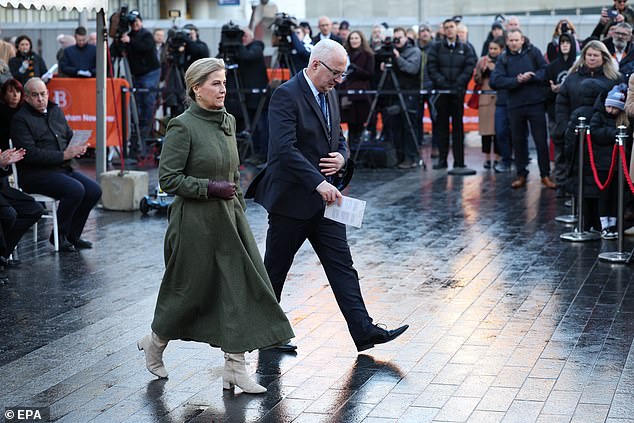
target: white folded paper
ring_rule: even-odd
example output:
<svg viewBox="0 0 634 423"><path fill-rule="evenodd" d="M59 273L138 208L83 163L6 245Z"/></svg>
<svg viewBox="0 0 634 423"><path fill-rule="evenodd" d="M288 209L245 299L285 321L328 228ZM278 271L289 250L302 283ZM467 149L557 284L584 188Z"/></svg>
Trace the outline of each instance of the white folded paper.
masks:
<svg viewBox="0 0 634 423"><path fill-rule="evenodd" d="M46 81L47 80L49 80L53 78L54 74L57 70L58 69L58 65L54 63L44 75L42 75L42 79Z"/></svg>
<svg viewBox="0 0 634 423"><path fill-rule="evenodd" d="M340 206L336 204L336 202L326 206L324 216L325 217L334 221L359 228L361 227L364 213L366 205L365 201L349 197L343 196L342 202Z"/></svg>
<svg viewBox="0 0 634 423"><path fill-rule="evenodd" d="M89 139L92 134L92 130L74 130L72 139L69 141L69 145L72 146L79 146L85 144Z"/></svg>

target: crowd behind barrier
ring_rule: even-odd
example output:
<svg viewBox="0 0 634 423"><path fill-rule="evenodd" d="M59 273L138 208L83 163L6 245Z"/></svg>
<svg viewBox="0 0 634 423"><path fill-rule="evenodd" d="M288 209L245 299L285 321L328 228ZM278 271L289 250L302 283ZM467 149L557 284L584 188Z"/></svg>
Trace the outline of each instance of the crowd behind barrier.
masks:
<svg viewBox="0 0 634 423"><path fill-rule="evenodd" d="M592 26L578 16L573 19L586 30L582 34L570 18L557 19L548 42L536 46L529 31L524 32L522 18L498 15L487 27L486 34L472 34L461 16L447 17L437 26L426 23L392 27L387 23L376 24L368 31L321 16L312 30L311 22L300 22L279 13L270 29L275 56L265 57L270 39L259 40L263 33L229 23L210 39L219 40L218 54L227 64L227 110L237 118L239 139L249 143L248 156L241 159L258 163L266 160L268 141L267 109L271 91L307 65L314 45L326 37L342 44L348 52L349 64L344 82L337 87L351 151L357 158L368 142L393 153L397 167L411 170L424 162L419 159L423 143L430 143L434 170L464 167L464 132L478 130L482 138L483 168L498 173L517 172L511 187L519 189L528 184L528 129L536 146L541 183L565 200L574 195L578 166L584 167L583 182L588 188L582 202L590 230L600 230L604 238L613 239L616 216L612 207L602 207L600 191L610 191L609 204L614 203L613 174L614 148L604 151L604 141L588 142L590 153L583 164L577 162L574 128L579 117L611 128L600 139L613 139L616 126L625 125L631 135L629 117L634 115L634 101L626 85L634 69L634 48L632 42L634 11L626 1L616 1L604 7ZM130 108L123 104L120 116L109 116L118 128L109 132L108 146L120 146L135 158L142 158L146 139L160 136L168 119L184 111L184 73L193 60L211 55L204 31L191 24L166 30L144 22L140 12L133 9L110 27L112 60L110 73L130 81ZM55 102L77 87L70 77L89 79L94 76L94 38L79 26L72 37L59 36L59 71L54 75L25 34L3 41L0 51L0 78L24 81L37 76L48 82ZM76 129L86 122L67 111L69 124ZM625 145L626 157L631 149L631 139Z"/></svg>

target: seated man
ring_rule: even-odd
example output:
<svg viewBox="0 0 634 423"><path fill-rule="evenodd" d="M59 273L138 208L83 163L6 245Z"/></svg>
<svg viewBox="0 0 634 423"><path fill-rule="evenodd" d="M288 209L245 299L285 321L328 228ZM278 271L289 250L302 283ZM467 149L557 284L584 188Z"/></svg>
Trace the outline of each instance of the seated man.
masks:
<svg viewBox="0 0 634 423"><path fill-rule="evenodd" d="M26 102L14 116L11 125L11 137L17 147L27 150L24 159L18 163L18 173L21 186L26 192L42 194L60 200L57 214L59 226L59 243L61 251L73 251L77 248L91 248L93 244L81 238L84 226L91 210L101 197L101 189L97 183L72 168L71 159L82 156L86 151L86 145L68 145L73 133L59 107L54 103L48 101L48 91L43 81L39 78L32 78L25 84ZM52 234L49 241L54 242Z"/></svg>

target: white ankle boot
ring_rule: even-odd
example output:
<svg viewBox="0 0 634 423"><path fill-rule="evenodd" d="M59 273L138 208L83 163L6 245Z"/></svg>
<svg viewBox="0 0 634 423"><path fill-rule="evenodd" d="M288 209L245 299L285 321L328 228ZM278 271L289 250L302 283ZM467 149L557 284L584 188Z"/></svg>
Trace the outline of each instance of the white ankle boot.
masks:
<svg viewBox="0 0 634 423"><path fill-rule="evenodd" d="M233 389L236 385L246 393L257 394L267 392L267 389L253 381L247 374L244 353L235 354L231 353L224 353L225 363L223 374L223 389Z"/></svg>
<svg viewBox="0 0 634 423"><path fill-rule="evenodd" d="M151 332L139 341L137 344L138 349L145 351L146 367L150 372L160 378L168 378L168 373L164 365L162 357L164 351L169 341L158 337L155 333Z"/></svg>

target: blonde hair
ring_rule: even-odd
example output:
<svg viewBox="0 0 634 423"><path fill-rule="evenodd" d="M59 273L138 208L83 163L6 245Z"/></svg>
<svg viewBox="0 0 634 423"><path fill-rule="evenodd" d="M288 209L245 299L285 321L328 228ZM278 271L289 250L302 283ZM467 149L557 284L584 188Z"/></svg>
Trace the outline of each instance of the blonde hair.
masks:
<svg viewBox="0 0 634 423"><path fill-rule="evenodd" d="M4 63L8 63L11 58L15 57L16 53L16 49L15 48L12 44L7 42L3 40L0 40L0 60L6 62Z"/></svg>
<svg viewBox="0 0 634 423"><path fill-rule="evenodd" d="M570 69L568 73L573 73L578 72L581 67L585 65L585 55L588 49L592 48L593 49L600 52L603 59L602 69L605 76L611 80L617 81L620 80L621 76L612 59L611 55L603 43L603 42L596 40L590 40L583 48L580 55Z"/></svg>
<svg viewBox="0 0 634 423"><path fill-rule="evenodd" d="M208 79L209 75L219 70L225 70L225 64L222 59L214 58L205 58L197 60L190 65L185 74L186 92L190 99L195 101L195 95L193 88L202 84Z"/></svg>

